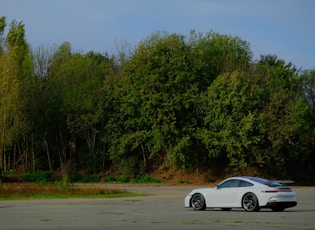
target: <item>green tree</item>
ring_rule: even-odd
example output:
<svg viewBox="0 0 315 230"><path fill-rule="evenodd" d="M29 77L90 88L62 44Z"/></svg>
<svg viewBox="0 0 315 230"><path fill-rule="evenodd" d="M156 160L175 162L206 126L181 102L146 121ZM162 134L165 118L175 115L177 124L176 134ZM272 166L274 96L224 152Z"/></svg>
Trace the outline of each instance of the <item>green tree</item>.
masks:
<svg viewBox="0 0 315 230"><path fill-rule="evenodd" d="M47 120L46 133L45 137L46 146L54 146L52 150L53 159L57 157L59 162L57 167L61 168L62 172L66 174L69 172L70 168L71 159L69 155L69 140L69 134L67 128L66 119L66 115L62 111L62 107L64 102L64 98L66 93L65 86L70 87L68 84L72 82L67 82L63 72L67 70L66 65L72 57L71 44L68 42L64 42L52 55L51 63L48 69L47 86L47 102L45 108L45 116Z"/></svg>
<svg viewBox="0 0 315 230"><path fill-rule="evenodd" d="M41 46L33 50L32 55L34 59L33 63L34 69L33 77L29 80L27 85L28 91L28 97L29 103L27 107L28 109L29 119L31 123L33 140L34 149L36 156L36 166L38 170L47 170L47 165L50 172L52 172L55 160L51 155L53 154L52 148L57 145L55 144L56 137L51 134L58 133L56 129L56 124L58 124L57 108L56 99L58 99L53 90L49 81L48 75L52 60L53 54L57 52L56 47L53 47L41 45Z"/></svg>
<svg viewBox="0 0 315 230"><path fill-rule="evenodd" d="M236 70L241 71L239 72L245 71L249 68L251 64L252 54L249 43L243 40L238 37L232 37L234 36L220 34L213 31L208 32L204 35L200 33L198 34L193 30L192 30L188 41L190 46L194 49L194 60L196 68L198 68L198 78L202 91L205 91L206 89L218 76L227 72L232 72Z"/></svg>
<svg viewBox="0 0 315 230"><path fill-rule="evenodd" d="M1 49L0 76L1 87L0 88L1 100L0 104L1 116L1 137L0 145L1 151L0 155L1 163L0 167L3 166L6 168L6 160L2 158L6 156L6 147L12 147L20 140L27 140L27 133L30 128L28 118L25 114L27 105L27 96L26 98L27 91L24 86L28 79L32 73L32 59L28 44L26 43L25 36L24 24L21 22L12 21L8 32L5 38L1 37L1 41L3 41ZM1 29L1 35L6 25L5 21L5 17L2 17L0 21ZM27 149L21 146L21 154L27 154ZM23 146L28 146L25 142Z"/></svg>
<svg viewBox="0 0 315 230"><path fill-rule="evenodd" d="M177 164L186 168L197 163L204 158L203 153L199 152L196 137L196 130L202 119L203 114L198 114L197 107L201 92L205 91L210 84L222 73L236 69L245 69L250 67L251 54L248 44L236 37L226 36L211 32L204 36L193 31L187 41L184 36L177 34L156 33L140 43L130 60L125 63L121 86L118 90L121 97L119 103L120 107L117 111L118 119L111 123L120 127L115 130L119 130L112 149L112 156L118 159L125 157L135 157L142 160L146 169L148 159L155 159L163 157L169 164Z"/></svg>
<svg viewBox="0 0 315 230"><path fill-rule="evenodd" d="M81 164L96 172L98 165L102 165L105 156L102 140L104 129L104 110L106 105L104 91L104 85L108 76L112 76L114 71L114 60L106 56L91 52L84 54L71 52L71 47L69 43L64 43L54 55L52 61L51 67L49 69L49 81L53 90L57 95L60 104L58 110L59 112L58 117L62 120L63 128L59 131L60 136L67 140L61 149L60 156L60 160L66 173L72 169L73 163L75 159ZM84 140L85 144L81 141Z"/></svg>
<svg viewBox="0 0 315 230"><path fill-rule="evenodd" d="M236 171L247 167L247 165L255 165L264 166L267 172L274 173L281 171L285 172L289 162L299 156L299 140L298 136L305 131L309 130L305 119L309 116L308 110L300 95L301 81L294 66L290 63L287 64L282 60L273 55L262 56L253 70L248 69L245 73L236 72L223 74L218 77L209 88L202 98L201 103L201 109L204 113L204 121L203 125L198 132L199 137L209 152L209 157L220 159L228 158L229 166Z"/></svg>
<svg viewBox="0 0 315 230"><path fill-rule="evenodd" d="M76 136L83 137L86 141L89 153L86 159L89 163L87 166L93 169L94 173L104 154L98 155L104 151L97 150L97 146L100 146L103 126L104 126L103 122L105 105L103 91L103 84L108 75L113 75L112 60L107 57L91 52L84 55L75 55L68 64L67 71L71 71L69 78L71 78L71 84L68 84L65 89L66 92L64 100L64 111L67 116L67 126L71 134Z"/></svg>
<svg viewBox="0 0 315 230"><path fill-rule="evenodd" d="M315 182L314 164L315 156L314 152L315 148L315 121L314 102L315 76L315 70L306 70L302 72L300 77L302 86L298 92L299 98L293 109L292 114L293 119L295 126L295 137L294 141L296 154L293 155L288 159L286 167L291 176L301 183L314 184Z"/></svg>
<svg viewBox="0 0 315 230"><path fill-rule="evenodd" d="M194 127L195 121L192 114L194 104L197 93L197 89L194 72L194 68L190 52L190 48L184 41L184 37L180 35L174 34L169 35L161 33L157 33L141 43L130 60L126 63L120 85L117 91L120 96L119 105L117 109L117 114L111 124L119 126L119 128L114 129L118 131L112 146L111 153L113 159L132 158L136 157L137 160L143 162L143 170L147 169L147 160L154 158L158 154L166 154L166 161L185 161L185 157L184 153L188 150L191 144L191 131Z"/></svg>
<svg viewBox="0 0 315 230"><path fill-rule="evenodd" d="M301 77L303 78L303 90L305 94L305 98L308 103L311 107L313 111L314 114L315 112L315 69L311 69L313 70L304 70Z"/></svg>
<svg viewBox="0 0 315 230"><path fill-rule="evenodd" d="M6 18L7 17L3 16L1 17L0 18L0 55L3 55L4 53L5 48L4 43L5 38L4 37L4 33L6 26Z"/></svg>
<svg viewBox="0 0 315 230"><path fill-rule="evenodd" d="M300 80L298 77L296 68L290 63L286 64L284 60L279 59L274 55L268 55L266 56L261 56L261 60L257 63L255 77L257 79L258 87L256 91L254 92L260 103L258 108L260 113L259 120L260 120L259 133L261 139L255 153L256 161L267 168L269 172L274 172L284 170L288 160L292 157L297 154L295 138L295 134L297 131L296 122L294 117L295 111L299 103L299 96L298 92L300 85Z"/></svg>
<svg viewBox="0 0 315 230"><path fill-rule="evenodd" d="M201 101L201 107L204 114L204 124L198 131L198 136L209 152L209 157L215 161L223 159L228 159L229 165L232 169L237 171L246 168L251 156L252 147L259 141L259 137L255 136L257 121L257 117L255 103L251 102L252 98L252 85L251 78L248 74L236 72L222 74L217 78L204 94Z"/></svg>

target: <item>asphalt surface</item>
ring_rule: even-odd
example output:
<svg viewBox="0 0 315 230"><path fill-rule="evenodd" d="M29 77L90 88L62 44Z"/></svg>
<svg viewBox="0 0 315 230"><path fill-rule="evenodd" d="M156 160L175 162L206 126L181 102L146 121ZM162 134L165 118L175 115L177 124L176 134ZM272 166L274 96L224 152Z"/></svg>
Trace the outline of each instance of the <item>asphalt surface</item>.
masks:
<svg viewBox="0 0 315 230"><path fill-rule="evenodd" d="M123 189L132 192L146 194L145 196L135 197L95 199L49 199L14 201L0 201L0 229L10 230L23 229L30 229L34 230L43 229L47 230L64 229L68 230L77 229L87 229L91 230L108 229L214 229L253 229L257 230L264 229L315 229L315 187L292 187L297 193L298 206L287 209L283 212L273 212L267 209L263 209L259 212L246 212L241 209L237 209L229 211L222 211L218 209L212 209L204 211L196 211L184 208L184 198L190 190L199 186L142 185L127 184L98 184L94 186L99 186Z"/></svg>

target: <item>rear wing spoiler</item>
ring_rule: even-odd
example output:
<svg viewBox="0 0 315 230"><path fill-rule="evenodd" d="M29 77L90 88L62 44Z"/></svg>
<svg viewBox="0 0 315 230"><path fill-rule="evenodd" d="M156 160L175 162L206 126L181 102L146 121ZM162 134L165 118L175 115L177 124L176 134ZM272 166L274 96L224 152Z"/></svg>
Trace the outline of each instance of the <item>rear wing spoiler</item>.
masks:
<svg viewBox="0 0 315 230"><path fill-rule="evenodd" d="M276 180L272 182L278 183L283 185L287 184L291 184L295 183L295 181L289 180L280 180L276 181Z"/></svg>
<svg viewBox="0 0 315 230"><path fill-rule="evenodd" d="M284 186L286 185L295 183L294 181L288 180L270 180L265 183L265 184L271 187L280 186L278 185Z"/></svg>

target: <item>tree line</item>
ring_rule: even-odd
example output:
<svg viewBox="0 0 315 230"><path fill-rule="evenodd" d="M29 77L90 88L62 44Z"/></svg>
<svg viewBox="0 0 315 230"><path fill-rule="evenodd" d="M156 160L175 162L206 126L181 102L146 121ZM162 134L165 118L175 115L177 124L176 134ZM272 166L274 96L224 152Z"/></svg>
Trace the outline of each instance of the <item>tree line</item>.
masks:
<svg viewBox="0 0 315 230"><path fill-rule="evenodd" d="M302 70L272 54L262 55L255 61L249 43L236 36L220 34L213 31L203 34L192 30L189 36L157 32L142 40L129 52L120 51L115 55L96 53L92 51L84 53L73 51L69 42L54 47L42 46L32 50L25 38L24 23L12 21L6 34L6 17L0 17L0 166L3 170L20 169L26 172L61 170L65 174L75 171L84 170L90 173L102 173L109 171L132 177L138 177L160 166L180 168L184 170L197 169L228 170L237 172L250 167L256 167L271 175L286 176L309 183L315 183L315 83L315 70Z"/></svg>

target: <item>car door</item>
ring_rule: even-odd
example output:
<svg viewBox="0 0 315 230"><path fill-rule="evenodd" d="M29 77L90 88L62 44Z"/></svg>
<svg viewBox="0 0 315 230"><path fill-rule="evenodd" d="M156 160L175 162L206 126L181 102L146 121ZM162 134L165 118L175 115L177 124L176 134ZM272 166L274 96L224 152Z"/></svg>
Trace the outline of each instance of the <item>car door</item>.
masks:
<svg viewBox="0 0 315 230"><path fill-rule="evenodd" d="M212 200L211 205L213 207L238 207L239 205L237 201L238 199L239 189L238 185L239 187L240 180L236 179L231 179L226 181L225 181L216 187L213 192L210 196L212 196L208 198Z"/></svg>

